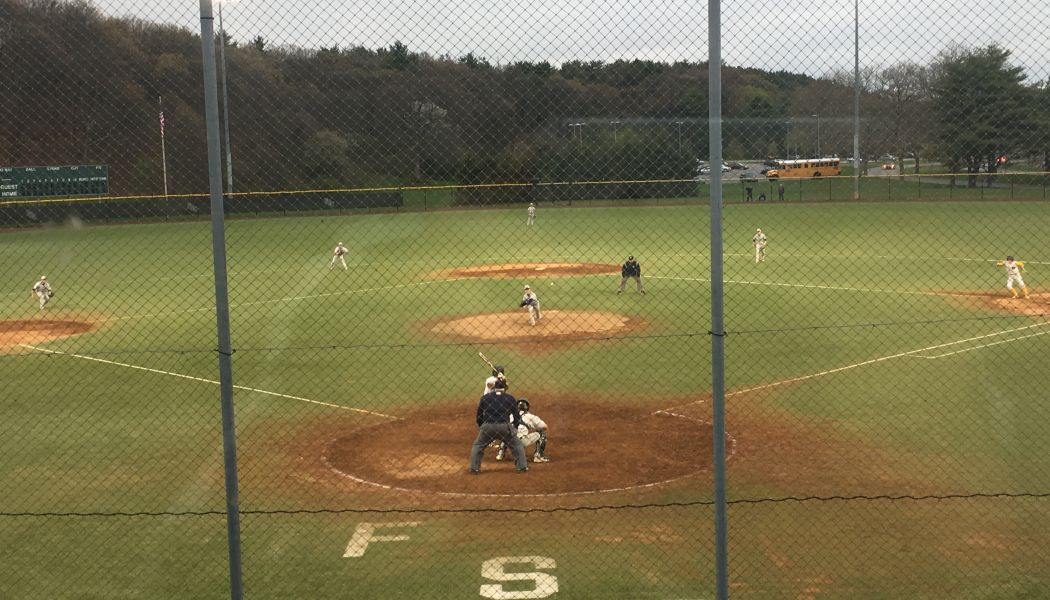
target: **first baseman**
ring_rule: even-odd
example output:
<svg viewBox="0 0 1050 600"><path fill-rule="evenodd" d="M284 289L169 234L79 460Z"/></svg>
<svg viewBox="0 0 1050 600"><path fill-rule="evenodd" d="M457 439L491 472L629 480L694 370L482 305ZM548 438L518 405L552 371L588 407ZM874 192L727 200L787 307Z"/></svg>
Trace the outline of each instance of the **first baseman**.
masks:
<svg viewBox="0 0 1050 600"><path fill-rule="evenodd" d="M53 295L53 291L45 275L42 275L38 281L31 287L31 297L37 297L39 304L39 309L43 311Z"/></svg>
<svg viewBox="0 0 1050 600"><path fill-rule="evenodd" d="M524 294L520 304L521 307L527 307L529 314L529 324L534 326L541 317L540 304L537 296L532 290L530 285L524 285Z"/></svg>
<svg viewBox="0 0 1050 600"><path fill-rule="evenodd" d="M333 251L333 256L330 265L330 269L334 268L337 261L341 263L343 269L348 271L348 268L344 258L347 253L348 255L348 250L342 242L339 242Z"/></svg>
<svg viewBox="0 0 1050 600"><path fill-rule="evenodd" d="M1024 261L1015 261L1012 256L1007 256L1005 261L998 261L997 266L1005 267L1007 278L1006 286L1013 298L1018 298L1018 293L1014 286L1015 282L1022 291L1025 299L1029 299L1029 293L1021 274L1024 269Z"/></svg>

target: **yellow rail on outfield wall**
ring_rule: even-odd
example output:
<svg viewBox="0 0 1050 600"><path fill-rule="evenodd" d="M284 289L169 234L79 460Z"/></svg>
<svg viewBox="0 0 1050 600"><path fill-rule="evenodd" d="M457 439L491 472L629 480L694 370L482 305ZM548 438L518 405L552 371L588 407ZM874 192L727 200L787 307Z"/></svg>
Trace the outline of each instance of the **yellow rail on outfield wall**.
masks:
<svg viewBox="0 0 1050 600"><path fill-rule="evenodd" d="M290 194L357 193L383 192L447 190L462 189L549 187L576 185L640 184L647 183L682 183L694 181L693 179L655 179L651 180L627 180L540 182L512 182L472 184L408 185L347 188L299 189L271 191L256 191L225 193L226 197L276 196ZM159 200L182 201L192 198L208 198L211 194L203 192L196 193L107 196L85 196L50 198L35 198L4 201L0 202L0 206L63 204L82 202L106 202L148 200Z"/></svg>
<svg viewBox="0 0 1050 600"><path fill-rule="evenodd" d="M230 197L272 196L292 194L355 193L410 191L427 191L469 189L550 187L593 185L665 183L683 183L697 181L691 178L687 179L614 180L559 181L555 182L512 182L468 184L410 185L342 188L302 189L267 191L236 192L224 194ZM183 201L192 198L207 198L211 195L205 192L180 194L153 194L110 196L86 196L47 198L36 198L0 201L0 206L35 206L53 204L68 204L82 202L111 202L149 200ZM895 178L899 179L918 178L958 178L981 177L1050 176L1050 172L1037 171L985 173L900 173L895 170L886 170L878 175L861 174L861 178L870 179ZM840 179L854 179L853 175L823 175L819 177L790 177L768 178L761 176L745 180L735 178L725 181L794 180L806 181Z"/></svg>

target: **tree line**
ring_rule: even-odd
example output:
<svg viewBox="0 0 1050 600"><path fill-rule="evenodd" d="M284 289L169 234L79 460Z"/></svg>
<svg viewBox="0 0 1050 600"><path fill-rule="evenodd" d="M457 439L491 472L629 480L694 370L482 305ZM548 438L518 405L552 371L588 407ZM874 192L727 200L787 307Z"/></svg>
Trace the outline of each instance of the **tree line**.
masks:
<svg viewBox="0 0 1050 600"><path fill-rule="evenodd" d="M231 150L236 192L443 183L689 179L708 151L708 67L706 62L637 60L491 63L477 53L454 57L412 50L400 42L374 49L353 45L316 48L271 45L261 37L240 44L219 31L217 42L224 45ZM105 16L87 0L0 0L0 74L5 101L0 104L0 165L108 164L112 193L159 193L166 165L171 194L208 190L200 33L166 24ZM971 174L998 169L1000 156L1036 158L1045 165L1050 147L1050 86L1029 79L1004 48L990 47L945 49L929 64L905 63L865 68L861 80L861 146L866 159L887 153L902 156L939 160L953 172ZM853 72L830 72L822 77L725 65L723 69L723 154L729 159L853 154ZM162 165L159 112L165 116Z"/></svg>

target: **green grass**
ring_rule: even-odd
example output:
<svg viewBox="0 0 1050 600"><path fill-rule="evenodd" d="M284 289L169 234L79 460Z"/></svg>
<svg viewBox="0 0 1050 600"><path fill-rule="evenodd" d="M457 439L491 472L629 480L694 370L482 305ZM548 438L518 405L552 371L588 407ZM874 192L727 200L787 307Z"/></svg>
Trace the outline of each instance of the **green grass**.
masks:
<svg viewBox="0 0 1050 600"><path fill-rule="evenodd" d="M319 460L292 452L326 424L371 422L338 406L402 416L420 408L461 412L474 406L482 376L477 347L507 366L514 381L538 400L558 390L618 409L644 400L710 392L710 222L705 200L540 205L537 227L526 231L524 208L232 220L226 224L235 383L237 424L246 590L250 597L464 598L479 595L482 562L500 556L554 557L560 598L697 598L713 596L712 488L707 479L611 498L555 499L528 506L683 503L687 506L543 512L383 512L391 508L456 508L458 503L321 485L307 466ZM851 598L1034 598L1050 585L1044 554L1050 543L1050 462L1049 409L1040 392L1050 384L1044 316L1026 316L990 308L991 296L1005 294L1003 273L993 263L1009 253L1027 262L1026 280L1038 295L1050 284L1044 236L1050 204L1017 200L996 196L953 202L726 204L723 225L727 412L731 423L774 422L772 432L732 431L739 441L729 467L731 579L735 598L783 598L808 593ZM0 403L0 545L6 548L0 587L1 598L227 597L223 481L210 226L199 222L46 229L0 235L0 306L6 319L41 319L27 289L44 272L57 290L46 317L99 320L93 333L37 344L62 356L25 349L0 357L3 394ZM516 310L523 280L449 279L442 269L507 262L622 262L629 253L639 258L650 294L616 296L617 275L530 279L546 309L613 311L646 320L648 327L626 338L551 347L540 353L514 344L463 345L433 336L423 324L444 316ZM360 522L420 521L404 542L373 544L362 558L341 557ZM847 179L797 182L808 199L841 198L853 185ZM329 252L338 240L351 247L351 272L328 270ZM942 500L780 500L832 496L944 496ZM750 240L757 226L771 239L766 262L755 265ZM921 186L923 201L940 188L917 183L865 180L865 186ZM659 439L601 440L626 452ZM130 516L76 516L82 513L135 513ZM955 495L1022 494L1017 498Z"/></svg>

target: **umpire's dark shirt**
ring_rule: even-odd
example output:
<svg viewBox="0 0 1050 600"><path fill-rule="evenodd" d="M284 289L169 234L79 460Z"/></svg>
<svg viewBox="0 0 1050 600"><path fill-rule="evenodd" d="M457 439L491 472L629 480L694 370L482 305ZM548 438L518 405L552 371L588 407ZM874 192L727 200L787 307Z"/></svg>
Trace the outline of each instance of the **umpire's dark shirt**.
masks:
<svg viewBox="0 0 1050 600"><path fill-rule="evenodd" d="M509 423L512 415L515 427L522 424L517 408L517 400L511 395L502 390L495 390L482 396L478 406L476 420L479 427L484 423Z"/></svg>
<svg viewBox="0 0 1050 600"><path fill-rule="evenodd" d="M622 266L621 272L623 277L640 276L640 264L636 261L626 261Z"/></svg>

